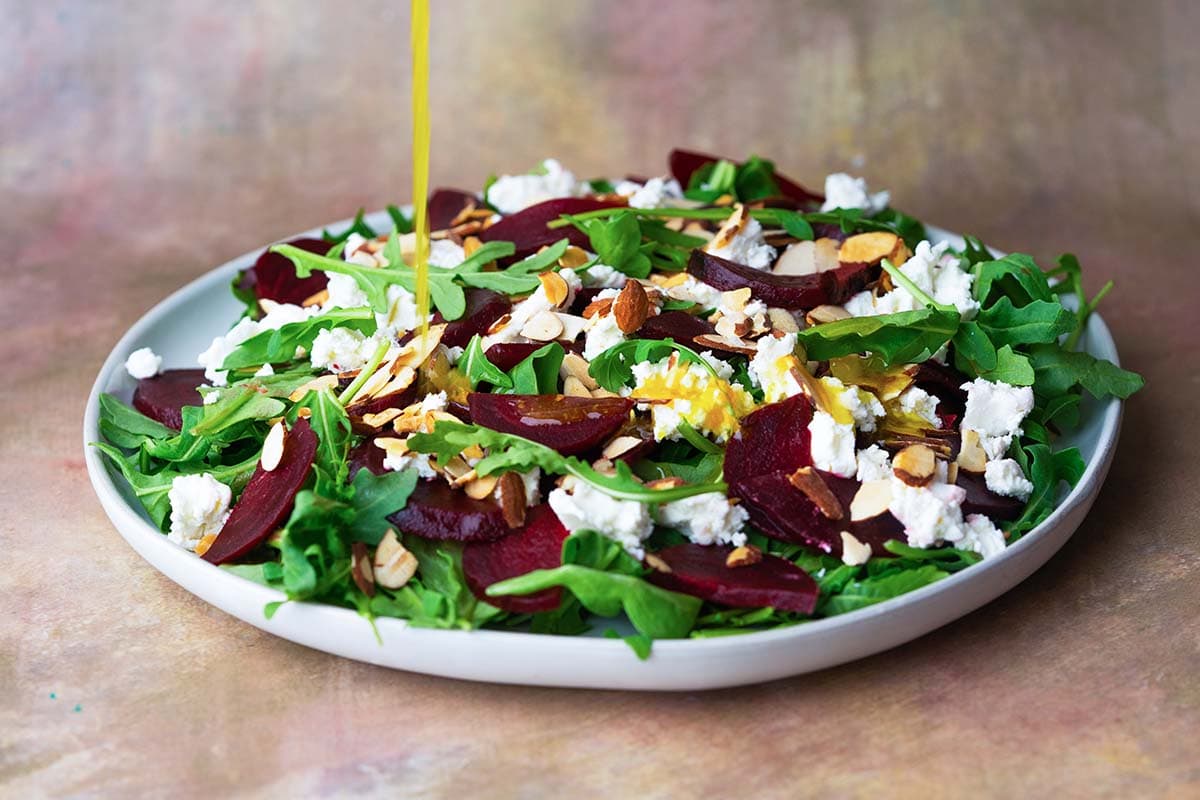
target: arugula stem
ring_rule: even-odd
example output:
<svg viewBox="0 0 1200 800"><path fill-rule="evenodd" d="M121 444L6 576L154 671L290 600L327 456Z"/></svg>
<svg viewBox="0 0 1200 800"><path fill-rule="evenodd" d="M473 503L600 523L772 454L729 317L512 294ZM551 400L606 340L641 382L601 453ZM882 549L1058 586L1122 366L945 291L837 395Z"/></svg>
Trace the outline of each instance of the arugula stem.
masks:
<svg viewBox="0 0 1200 800"><path fill-rule="evenodd" d="M1082 293L1078 293L1081 305L1078 315L1078 325L1070 335L1064 344L1064 349L1071 351L1075 349L1086 327L1087 320L1095 310L1099 304L1115 286L1115 282L1110 279L1091 300L1087 301Z"/></svg>
<svg viewBox="0 0 1200 800"><path fill-rule="evenodd" d="M905 289L924 305L944 311L953 311L957 313L957 309L953 306L938 303L898 268L892 264L885 258L881 263L882 268L901 286Z"/></svg>
<svg viewBox="0 0 1200 800"><path fill-rule="evenodd" d="M371 377L378 369L391 346L391 342L385 339L377 347L368 364L361 369L359 374L356 378L337 398L339 403L344 406Z"/></svg>

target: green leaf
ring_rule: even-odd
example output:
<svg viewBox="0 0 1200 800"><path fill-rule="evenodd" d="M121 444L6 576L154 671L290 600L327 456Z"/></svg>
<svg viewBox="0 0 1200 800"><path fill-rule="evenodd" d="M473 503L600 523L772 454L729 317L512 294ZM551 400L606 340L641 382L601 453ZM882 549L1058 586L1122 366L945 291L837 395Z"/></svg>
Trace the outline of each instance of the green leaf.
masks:
<svg viewBox="0 0 1200 800"><path fill-rule="evenodd" d="M263 421L282 415L286 407L284 403L257 391L250 386L236 386L215 390L219 396L216 402L203 406L202 416L187 432L198 437L214 435L239 423L247 421Z"/></svg>
<svg viewBox="0 0 1200 800"><path fill-rule="evenodd" d="M509 275L536 275L552 269L557 266L558 261L566 251L570 239L564 238L540 251L512 265L505 270Z"/></svg>
<svg viewBox="0 0 1200 800"><path fill-rule="evenodd" d="M511 380L513 394L556 394L558 390L559 369L566 354L562 346L556 342L551 342L535 351L520 362L510 371L509 376Z"/></svg>
<svg viewBox="0 0 1200 800"><path fill-rule="evenodd" d="M160 440L172 438L177 435L175 431L126 405L114 396L109 394L101 394L99 398L100 430L104 437L117 446L132 449L139 447L146 440Z"/></svg>
<svg viewBox="0 0 1200 800"><path fill-rule="evenodd" d="M1017 386L1029 386L1034 384L1035 378L1035 373L1029 359L1024 355L1015 352L1010 345L1005 345L997 351L997 363L994 369L980 373L980 377L995 382L1002 382Z"/></svg>
<svg viewBox="0 0 1200 800"><path fill-rule="evenodd" d="M352 515L350 508L345 504L320 495L309 488L297 493L292 511L279 539L282 569L281 576L284 588L290 600L317 598L332 594L344 596L351 586L349 546L341 534Z"/></svg>
<svg viewBox="0 0 1200 800"><path fill-rule="evenodd" d="M933 583L949 575L949 573L933 564L927 564L914 569L906 570L883 576L851 581L838 593L830 596L822 602L821 610L825 615L830 616L846 613L878 603Z"/></svg>
<svg viewBox="0 0 1200 800"><path fill-rule="evenodd" d="M550 570L539 570L494 584L487 589L488 596L523 595L555 587L567 588L590 612L607 617L615 617L624 612L638 632L653 639L684 638L690 632L703 602L697 598L662 589L634 576L603 571L575 565L564 565Z"/></svg>
<svg viewBox="0 0 1200 800"><path fill-rule="evenodd" d="M609 629L604 632L605 638L616 639L620 639L626 643L634 652L640 660L645 660L649 658L652 650L653 639L647 636L639 634L623 636L613 629Z"/></svg>
<svg viewBox="0 0 1200 800"><path fill-rule="evenodd" d="M299 346L309 351L321 329L350 328L367 334L374 333L376 327L374 315L369 308L352 309L334 309L302 321L286 324L275 330L262 331L243 342L225 358L221 368L234 370L259 367L266 363L291 362ZM261 383L267 384L268 379L264 378Z"/></svg>
<svg viewBox="0 0 1200 800"><path fill-rule="evenodd" d="M743 202L749 202L769 197L778 197L781 193L779 186L775 179L775 168L773 162L753 155L736 169L734 184L734 188L737 198Z"/></svg>
<svg viewBox="0 0 1200 800"><path fill-rule="evenodd" d="M386 516L404 508L418 480L416 470L389 471L377 476L368 469L360 469L355 475L352 485L354 490L350 503L355 515L347 525L347 533L352 539L364 542L372 546L377 545L390 525Z"/></svg>
<svg viewBox="0 0 1200 800"><path fill-rule="evenodd" d="M399 234L407 234L413 232L413 223L411 219L405 215L399 207L393 204L389 204L386 208L388 215L392 220L395 232Z"/></svg>
<svg viewBox="0 0 1200 800"><path fill-rule="evenodd" d="M789 235L803 241L812 240L814 236L814 232L810 223L800 213L784 209L777 209L776 213L780 224Z"/></svg>
<svg viewBox="0 0 1200 800"><path fill-rule="evenodd" d="M995 369L997 365L997 354L995 346L985 331L976 321L962 322L952 340L955 354L955 363L958 369L971 377L977 377Z"/></svg>
<svg viewBox="0 0 1200 800"><path fill-rule="evenodd" d="M598 256L601 262L631 277L645 278L649 275L651 268L649 258L642 253L640 249L642 239L641 232L637 217L626 211L614 215L607 219L596 219L584 223L582 228L588 236L592 249Z"/></svg>
<svg viewBox="0 0 1200 800"><path fill-rule="evenodd" d="M1029 255L1017 253L1008 255L1001 259L979 263L974 266L976 278L973 288L974 297L985 307L989 306L992 296L1005 295L1018 307L1037 300L1049 302L1054 301L1054 295L1043 272Z"/></svg>
<svg viewBox="0 0 1200 800"><path fill-rule="evenodd" d="M702 365L713 377L720 378L714 368L695 351L668 338L663 340L629 339L608 348L591 361L588 374L607 390L616 392L633 380L633 364L658 361L674 352L679 353L681 363L696 363Z"/></svg>
<svg viewBox="0 0 1200 800"><path fill-rule="evenodd" d="M1125 399L1144 387L1144 379L1139 375L1084 352L1069 351L1052 344L1034 345L1030 350L1030 358L1036 378L1035 388L1038 393L1047 396L1063 395L1077 385L1081 386L1096 398L1102 399L1109 396Z"/></svg>
<svg viewBox="0 0 1200 800"><path fill-rule="evenodd" d="M821 361L852 354L873 353L879 356L886 366L899 363L918 363L929 358L954 336L958 329L960 321L958 311L927 307L919 310L882 315L858 317L836 321L805 329L798 334L798 340L804 347L808 358Z"/></svg>
<svg viewBox="0 0 1200 800"><path fill-rule="evenodd" d="M502 370L488 360L482 346L482 339L477 333L469 342L458 362L457 368L466 375L470 383L471 388L475 389L480 383L488 383L500 389L513 389L512 378Z"/></svg>
<svg viewBox="0 0 1200 800"><path fill-rule="evenodd" d="M334 243L338 243L346 241L352 234L356 233L367 239L373 239L378 235L365 221L364 209L360 208L356 214L350 226L340 233L332 233L327 230L323 231L322 237L327 241Z"/></svg>
<svg viewBox="0 0 1200 800"><path fill-rule="evenodd" d="M309 422L318 439L316 462L317 469L331 479L332 485L324 494L335 495L338 488L344 485L348 471L347 456L351 434L351 424L344 408L330 389L308 391L292 408L288 418L294 421L300 408L310 409Z"/></svg>
<svg viewBox="0 0 1200 800"><path fill-rule="evenodd" d="M1034 300L1020 307L1015 307L1008 296L1004 296L980 312L977 318L978 323L996 345L1016 345L1055 342L1061 336L1071 332L1077 323L1076 315L1056 301Z"/></svg>

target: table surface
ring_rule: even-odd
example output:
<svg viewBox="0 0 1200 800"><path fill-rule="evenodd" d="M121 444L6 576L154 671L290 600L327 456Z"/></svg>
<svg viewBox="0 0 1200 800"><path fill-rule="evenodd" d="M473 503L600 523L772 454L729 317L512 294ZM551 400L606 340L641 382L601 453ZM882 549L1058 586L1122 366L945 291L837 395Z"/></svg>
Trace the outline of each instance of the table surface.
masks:
<svg viewBox="0 0 1200 800"><path fill-rule="evenodd" d="M409 180L405 3L26 3L3 0L0 33L0 261L4 282L0 448L3 505L0 640L0 796L80 795L683 796L913 796L1198 796L1200 788L1200 651L1194 391L1200 391L1195 272L1200 238L1200 4L1186 2L861 4L600 2L436 3L433 24L434 183L478 188L490 171L519 171L552 154L582 175L661 172L672 145L772 156L792 175L818 186L825 172L849 169L892 191L897 205L928 220L1046 260L1067 249L1081 256L1092 290L1114 277L1119 286L1103 306L1126 365L1145 374L1149 387L1128 404L1121 447L1105 490L1073 540L1033 577L994 603L916 642L840 668L755 687L701 694L655 695L488 686L393 672L329 656L272 637L206 606L141 562L107 521L88 484L78 439L85 396L99 364L121 333L159 298L226 259L294 231L407 197Z"/></svg>

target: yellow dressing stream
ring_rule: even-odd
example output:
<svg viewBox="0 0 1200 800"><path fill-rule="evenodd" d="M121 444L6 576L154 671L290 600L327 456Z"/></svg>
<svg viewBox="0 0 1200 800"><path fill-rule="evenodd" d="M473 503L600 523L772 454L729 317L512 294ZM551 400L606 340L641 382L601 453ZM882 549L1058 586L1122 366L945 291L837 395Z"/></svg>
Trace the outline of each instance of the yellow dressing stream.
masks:
<svg viewBox="0 0 1200 800"><path fill-rule="evenodd" d="M428 52L429 6L428 0L411 0L411 33L412 77L411 92L413 125L412 146L412 172L413 178L412 201L416 250L414 258L416 309L423 339L428 333L429 299L428 274L428 261L430 246L427 206L429 171L430 129L428 90L429 66Z"/></svg>

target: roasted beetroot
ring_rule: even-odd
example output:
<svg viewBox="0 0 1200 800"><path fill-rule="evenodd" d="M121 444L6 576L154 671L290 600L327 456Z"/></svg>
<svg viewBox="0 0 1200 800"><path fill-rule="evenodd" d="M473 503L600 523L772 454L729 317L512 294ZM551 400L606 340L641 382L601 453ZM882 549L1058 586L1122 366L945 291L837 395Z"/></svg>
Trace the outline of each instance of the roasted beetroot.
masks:
<svg viewBox="0 0 1200 800"><path fill-rule="evenodd" d="M348 466L348 480L353 481L355 474L361 469L365 468L375 475L382 475L387 471L383 464L387 454L385 450L375 444L375 437L367 437L349 451L347 460Z"/></svg>
<svg viewBox="0 0 1200 800"><path fill-rule="evenodd" d="M436 231L449 228L455 219L465 208L477 206L480 202L473 194L450 188L439 188L428 198L427 211L430 230Z"/></svg>
<svg viewBox="0 0 1200 800"><path fill-rule="evenodd" d="M789 474L799 468L812 465L810 435L807 427L812 418L812 404L805 395L797 395L780 402L763 406L742 420L740 430L728 442L724 464L725 477L735 495L742 482L755 476L773 472Z"/></svg>
<svg viewBox="0 0 1200 800"><path fill-rule="evenodd" d="M553 588L526 595L488 597L485 590L494 583L540 569L550 569L560 565L562 546L569 534L548 505L542 505L527 511L525 526L498 540L466 544L463 550L462 565L468 586L479 599L512 613L534 613L553 610L561 603L561 588Z"/></svg>
<svg viewBox="0 0 1200 800"><path fill-rule="evenodd" d="M187 406L199 406L204 401L196 388L206 382L204 369L175 369L165 371L154 377L139 380L132 399L132 405L143 414L175 430L179 430L182 425L182 407Z"/></svg>
<svg viewBox="0 0 1200 800"><path fill-rule="evenodd" d="M492 541L508 535L511 529L506 525L501 507L492 500L474 500L462 491L449 487L444 481L437 479L418 483L404 508L389 515L388 519L401 531L428 539L465 541Z"/></svg>
<svg viewBox="0 0 1200 800"><path fill-rule="evenodd" d="M485 355L489 362L505 372L510 370L545 344L533 342L511 342L494 344L486 350Z"/></svg>
<svg viewBox="0 0 1200 800"><path fill-rule="evenodd" d="M467 398L474 423L502 432L522 436L550 447L564 455L576 455L597 447L626 423L634 403L626 398L592 398L556 395L509 395L473 393Z"/></svg>
<svg viewBox="0 0 1200 800"><path fill-rule="evenodd" d="M413 384L403 390L358 402L346 408L347 414L351 421L355 433L366 434L374 432L375 428L362 422L363 416L371 414L378 414L388 409L394 408L401 409L413 404L417 399L417 386Z"/></svg>
<svg viewBox="0 0 1200 800"><path fill-rule="evenodd" d="M866 286L876 268L868 265L853 264L822 272L803 275L778 275L740 264L696 249L692 252L687 271L698 279L722 291L729 291L749 286L755 297L768 305L795 311L808 310L822 304L841 304Z"/></svg>
<svg viewBox="0 0 1200 800"><path fill-rule="evenodd" d="M673 177L686 189L694 172L707 164L721 160L719 157L694 151L675 149L669 154L669 168ZM820 206L824 199L822 195L813 192L776 171L774 176L782 196L792 200L805 209L814 209Z"/></svg>
<svg viewBox="0 0 1200 800"><path fill-rule="evenodd" d="M258 259L253 268L253 283L257 298L283 303L300 304L326 287L328 278L323 271L313 271L309 277L302 279L297 277L293 263L285 256L272 252L268 249ZM332 243L321 239L299 238L286 243L317 255L324 255L333 247Z"/></svg>
<svg viewBox="0 0 1200 800"><path fill-rule="evenodd" d="M772 607L778 610L808 614L814 610L819 594L819 587L809 574L791 562L776 556L764 555L761 561L746 566L730 567L725 563L733 548L726 546L706 546L685 542L654 554L670 568L670 572L655 571L648 577L649 581L663 588L697 597L720 605L742 608Z"/></svg>
<svg viewBox="0 0 1200 800"><path fill-rule="evenodd" d="M510 311L511 303L506 296L489 290L474 288L466 289L466 308L462 317L447 324L440 342L448 347L465 347L473 336L485 334L492 324ZM445 321L440 312L436 312L430 324L439 324Z"/></svg>
<svg viewBox="0 0 1200 800"><path fill-rule="evenodd" d="M260 544L284 523L291 511L295 498L309 475L318 446L318 438L306 419L299 417L284 437L283 454L277 466L271 471L263 471L261 463L250 479L217 537L202 557L208 562L219 565L243 557Z"/></svg>
<svg viewBox="0 0 1200 800"><path fill-rule="evenodd" d="M966 497L961 506L964 517L971 514L983 514L994 520L1014 520L1020 517L1026 504L1017 498L1000 495L987 488L985 476L981 473L975 473L960 469L955 482L960 487L966 491Z"/></svg>
<svg viewBox="0 0 1200 800"><path fill-rule="evenodd" d="M542 246L552 244L566 236L573 244L580 247L589 247L588 237L582 232L571 226L558 229L549 229L546 225L564 214L578 214L605 208L620 207L622 202L589 198L562 198L544 201L504 218L480 233L482 241L512 241L516 248L515 258L521 258L534 252Z"/></svg>
<svg viewBox="0 0 1200 800"><path fill-rule="evenodd" d="M636 334L639 338L652 339L672 339L678 343L691 346L696 336L715 334L715 328L705 320L682 311L667 311L648 317Z"/></svg>

